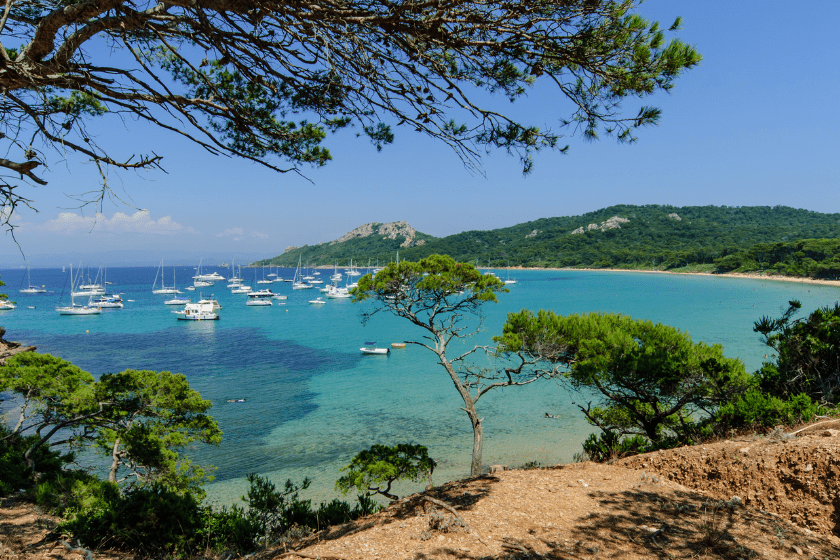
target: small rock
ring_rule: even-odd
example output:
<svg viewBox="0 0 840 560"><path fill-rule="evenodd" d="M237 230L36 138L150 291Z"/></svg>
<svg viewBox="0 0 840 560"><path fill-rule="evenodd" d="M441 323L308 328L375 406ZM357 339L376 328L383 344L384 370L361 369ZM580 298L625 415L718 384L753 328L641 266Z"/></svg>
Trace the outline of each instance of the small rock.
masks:
<svg viewBox="0 0 840 560"><path fill-rule="evenodd" d="M804 469L805 472L809 472L813 471L813 467L811 464L807 464Z"/></svg>
<svg viewBox="0 0 840 560"><path fill-rule="evenodd" d="M507 466L503 465L492 465L488 468L490 469L489 471L491 474L504 471L507 470Z"/></svg>
<svg viewBox="0 0 840 560"><path fill-rule="evenodd" d="M799 555L802 555L803 553L802 549L795 545L791 545L791 547L790 547L793 552Z"/></svg>
<svg viewBox="0 0 840 560"><path fill-rule="evenodd" d="M748 448L743 448L739 449L739 453L743 454L744 455L748 455L750 451L750 448L746 447Z"/></svg>
<svg viewBox="0 0 840 560"><path fill-rule="evenodd" d="M823 431L821 435L825 437L835 437L839 435L840 435L840 430L834 429L825 429L827 430Z"/></svg>

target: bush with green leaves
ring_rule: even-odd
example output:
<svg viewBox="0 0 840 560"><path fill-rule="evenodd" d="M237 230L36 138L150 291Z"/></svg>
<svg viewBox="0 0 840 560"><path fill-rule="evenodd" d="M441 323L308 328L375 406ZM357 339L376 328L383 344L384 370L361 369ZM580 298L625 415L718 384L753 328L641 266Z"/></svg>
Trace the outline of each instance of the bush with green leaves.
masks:
<svg viewBox="0 0 840 560"><path fill-rule="evenodd" d="M816 309L806 317L794 319L794 315L801 309L801 302L792 299L788 308L779 318L761 317L754 325L754 331L763 335L766 344L775 351L775 361L765 363L756 375L761 389L774 396L786 399L802 393L807 394L814 401L835 404L840 403L840 303Z"/></svg>
<svg viewBox="0 0 840 560"><path fill-rule="evenodd" d="M349 464L340 470L348 472L336 482L336 488L346 494L354 488L366 495L380 494L392 500L399 498L390 492L393 483L399 480L408 480L416 482L426 478L430 481L436 462L428 456L428 451L425 446L409 444L399 444L395 446L375 445L357 454Z"/></svg>
<svg viewBox="0 0 840 560"><path fill-rule="evenodd" d="M598 434L590 434L583 444L583 450L593 462L604 462L646 452L650 450L650 443L648 439L643 436L639 435L628 437L622 437L616 432L609 429Z"/></svg>
<svg viewBox="0 0 840 560"><path fill-rule="evenodd" d="M24 453L35 444L38 439L36 435L24 435L12 431L0 422L0 497L19 490L26 490L31 488L34 482L31 469L22 460ZM51 480L60 475L65 465L74 459L74 455L70 453L64 453L44 447L38 447L33 453L32 458L39 466L39 474L40 480Z"/></svg>
<svg viewBox="0 0 840 560"><path fill-rule="evenodd" d="M714 430L720 434L724 434L731 430L738 430L748 428L770 428L778 426L793 426L800 423L813 421L816 416L826 414L827 409L815 402L807 395L803 393L794 396L786 400L767 394L756 388L752 388L721 406L715 414L713 421Z"/></svg>

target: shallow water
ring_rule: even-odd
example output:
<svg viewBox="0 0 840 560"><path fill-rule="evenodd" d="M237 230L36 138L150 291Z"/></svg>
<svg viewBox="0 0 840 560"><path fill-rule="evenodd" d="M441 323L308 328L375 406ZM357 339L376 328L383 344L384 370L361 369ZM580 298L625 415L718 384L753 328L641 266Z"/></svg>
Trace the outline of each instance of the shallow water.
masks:
<svg viewBox="0 0 840 560"><path fill-rule="evenodd" d="M162 302L170 296L150 294L155 268L119 268L106 271L113 290L124 294L125 309L103 311L101 316L67 317L54 312L68 275L58 270L31 270L32 284L45 285L51 293L34 295L17 294L26 271L1 271L6 293L19 304L16 310L0 312L0 323L7 328L6 339L20 341L69 360L96 375L130 368L177 371L186 375L192 386L214 403L212 412L226 434L221 446L190 451L195 460L217 466L216 481L207 488L212 500L231 503L244 492L244 475L255 471L276 480L314 478L308 498L332 499L334 482L355 453L375 443L420 442L439 463L434 479L436 484L467 473L472 440L470 425L447 376L428 351L415 346L395 350L388 356L362 356L358 350L364 341L376 340L380 346L421 336L418 330L394 317L379 314L364 326L359 319L369 304L354 304L347 300L330 300L323 306L310 306L315 290L292 291L290 283L272 284L272 290L288 295L287 304L264 308L244 306L246 295L232 295L222 284L210 289L223 307L220 321L180 322ZM501 330L507 312L544 308L565 314L600 310L619 312L672 325L689 333L695 341L723 344L726 355L743 359L749 371L757 369L768 350L752 330L752 323L762 315L778 316L791 298L801 299L806 310L838 301L840 288L764 280L585 271L516 271L517 284L495 304L488 304L482 331L468 343L486 343ZM488 393L477 405L485 420L484 464L519 465L532 460L547 464L570 459L591 430L573 403L582 397L548 382ZM183 286L195 270L178 266L175 279ZM231 398L247 398L245 403L226 403ZM291 277L294 271L282 268L280 276ZM167 284L171 283L172 268L167 268ZM198 292L185 292L196 301ZM561 417L545 419L545 412Z"/></svg>

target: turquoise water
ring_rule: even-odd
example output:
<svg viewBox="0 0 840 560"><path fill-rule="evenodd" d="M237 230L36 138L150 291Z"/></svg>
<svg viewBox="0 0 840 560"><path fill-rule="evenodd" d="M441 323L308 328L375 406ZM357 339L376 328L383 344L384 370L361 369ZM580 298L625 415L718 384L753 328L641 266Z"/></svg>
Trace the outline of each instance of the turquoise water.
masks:
<svg viewBox="0 0 840 560"><path fill-rule="evenodd" d="M155 268L108 269L112 290L122 293L127 307L88 317L59 316L55 311L68 275L58 270L32 270L32 284L45 285L50 293L34 295L17 294L26 271L1 271L6 293L19 304L16 310L0 312L0 324L7 328L6 338L37 346L40 351L58 355L97 375L129 368L177 371L186 375L194 388L214 403L212 412L226 434L219 448L192 450L194 459L217 466L216 481L207 488L214 501L231 502L244 492L243 476L255 471L276 480L314 478L309 498L330 499L340 470L358 451L375 443L411 442L425 444L439 464L435 484L467 473L473 436L459 398L445 373L427 350L410 346L385 356L362 356L358 350L364 341L375 340L382 346L421 335L409 323L381 314L363 326L359 317L369 304L354 304L347 300L330 300L320 308L307 304L316 295L314 290L292 291L290 283L272 284L272 290L288 295L287 304L264 308L245 306L245 295L233 295L222 285L207 289L222 303L221 321L181 323L162 302L170 296L150 294ZM743 358L749 371L757 369L767 351L750 327L762 315L777 316L790 298L801 299L806 310L838 301L839 288L763 280L586 271L516 271L517 284L495 304L488 304L482 330L469 344L488 343L500 331L508 311L545 308L564 314L599 310L619 312L672 325L689 333L695 341L723 344L727 355ZM551 382L489 393L477 405L485 420L484 463L518 465L531 460L546 464L569 460L591 429L572 403L580 397ZM194 273L193 268L177 267L176 278L182 286ZM229 398L247 398L245 403L226 403ZM293 270L281 270L281 276L292 277ZM546 420L545 412L561 417Z"/></svg>

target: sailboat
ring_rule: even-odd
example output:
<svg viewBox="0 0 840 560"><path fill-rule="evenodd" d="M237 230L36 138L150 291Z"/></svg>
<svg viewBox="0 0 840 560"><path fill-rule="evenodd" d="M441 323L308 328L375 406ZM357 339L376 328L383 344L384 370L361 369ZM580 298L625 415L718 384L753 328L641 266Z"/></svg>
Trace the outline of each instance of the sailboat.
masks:
<svg viewBox="0 0 840 560"><path fill-rule="evenodd" d="M155 289L158 273L156 276L152 292L154 294L180 294L182 291L175 289L175 267L173 267L173 286L169 288L165 288L164 275L164 270L163 259L159 268L159 274L161 278L161 289Z"/></svg>
<svg viewBox="0 0 840 560"><path fill-rule="evenodd" d="M310 284L303 282L301 276L301 258L299 255L299 262L295 274L292 288L295 290L306 289L310 289L314 287Z"/></svg>
<svg viewBox="0 0 840 560"><path fill-rule="evenodd" d="M86 315L101 314L101 310L99 307L85 306L79 306L75 304L73 289L74 291L74 283L72 271L72 262L70 268L70 273L71 285L70 289L71 295L71 306L60 306L55 309L61 314L59 315ZM90 296L89 298L89 304L90 302Z"/></svg>
<svg viewBox="0 0 840 560"><path fill-rule="evenodd" d="M47 291L43 288L39 288L31 284L30 273L30 267L27 262L27 288L21 289L19 293L28 294L40 293L44 293Z"/></svg>

